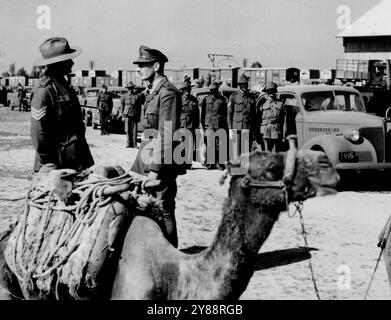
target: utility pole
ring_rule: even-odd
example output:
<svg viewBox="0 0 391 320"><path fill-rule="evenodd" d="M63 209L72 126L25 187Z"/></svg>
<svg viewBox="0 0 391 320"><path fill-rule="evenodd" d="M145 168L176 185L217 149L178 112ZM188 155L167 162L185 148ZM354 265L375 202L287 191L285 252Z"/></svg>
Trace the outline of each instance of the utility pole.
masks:
<svg viewBox="0 0 391 320"><path fill-rule="evenodd" d="M216 67L215 62L215 58L218 57L226 57L224 58L228 59L233 57L233 55L217 54L208 54L208 56L211 61L213 65L213 67Z"/></svg>
<svg viewBox="0 0 391 320"><path fill-rule="evenodd" d="M95 68L95 60L92 60L88 61L88 62L90 70L94 70Z"/></svg>

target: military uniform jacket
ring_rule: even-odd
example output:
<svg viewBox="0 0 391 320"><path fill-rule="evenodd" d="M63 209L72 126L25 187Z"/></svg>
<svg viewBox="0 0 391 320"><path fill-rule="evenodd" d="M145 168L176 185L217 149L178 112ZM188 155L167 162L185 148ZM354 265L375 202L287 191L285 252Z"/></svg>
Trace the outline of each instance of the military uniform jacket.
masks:
<svg viewBox="0 0 391 320"><path fill-rule="evenodd" d="M141 97L137 94L126 92L124 96L122 97L121 102L121 114L125 117L131 118L132 119L138 122L140 119L142 102L141 101Z"/></svg>
<svg viewBox="0 0 391 320"><path fill-rule="evenodd" d="M181 94L175 86L170 83L166 77L162 77L152 92L146 97L145 101L144 110L145 110L143 123L144 127L144 135L148 137L160 134L161 141L155 139L151 141L146 140L142 142L135 161L132 167L133 171L146 175L150 171L157 172L159 177L175 177L176 175L186 173L186 169L185 164L179 165L174 162L173 155L174 148L181 142L177 141L173 141L174 132L179 129L179 123L182 106ZM153 162L147 163L140 158L144 148L151 154L153 154ZM165 121L171 123L171 133L168 127L163 126ZM160 152L153 152L158 148L157 143L161 143ZM164 139L165 136L172 137Z"/></svg>
<svg viewBox="0 0 391 320"><path fill-rule="evenodd" d="M198 99L191 95L188 95L186 99L184 95L182 98L182 110L180 120L180 127L183 128L189 129L189 130L194 132L195 130L199 128L200 122L200 111L198 105Z"/></svg>
<svg viewBox="0 0 391 320"><path fill-rule="evenodd" d="M97 99L97 106L100 111L106 111L111 112L113 107L113 103L111 94L107 92L106 93L102 92L99 92Z"/></svg>
<svg viewBox="0 0 391 320"><path fill-rule="evenodd" d="M19 99L21 99L25 98L26 94L26 90L22 87L18 87L17 91L17 95Z"/></svg>
<svg viewBox="0 0 391 320"><path fill-rule="evenodd" d="M259 117L261 120L261 125L260 132L264 138L277 139L282 139L283 133L285 114L284 105L282 101L278 99L274 100L268 97L265 102L261 106L259 111L260 113Z"/></svg>
<svg viewBox="0 0 391 320"><path fill-rule="evenodd" d="M256 111L255 100L250 94L242 92L238 92L231 95L229 100L228 107L228 121L229 129L233 129L240 130L245 129L254 130L256 123Z"/></svg>
<svg viewBox="0 0 391 320"><path fill-rule="evenodd" d="M226 129L228 128L227 117L227 106L226 99L221 95L214 96L211 94L205 97L202 102L201 118L201 122L204 129Z"/></svg>
<svg viewBox="0 0 391 320"><path fill-rule="evenodd" d="M92 166L94 162L87 143L85 139L85 127L82 118L82 111L76 93L68 85L64 80L59 80L46 76L40 79L40 81L34 89L31 95L31 136L33 145L36 151L36 157L34 167L34 171L38 171L42 165L49 163L53 163L59 168L69 168L77 170L81 170Z"/></svg>

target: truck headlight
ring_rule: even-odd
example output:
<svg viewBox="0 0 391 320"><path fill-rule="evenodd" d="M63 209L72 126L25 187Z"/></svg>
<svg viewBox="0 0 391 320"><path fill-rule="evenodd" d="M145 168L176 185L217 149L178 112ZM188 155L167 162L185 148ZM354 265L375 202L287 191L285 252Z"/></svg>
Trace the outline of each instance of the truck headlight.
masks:
<svg viewBox="0 0 391 320"><path fill-rule="evenodd" d="M360 135L358 130L350 130L352 129L344 131L343 135L346 140L353 142L358 142L360 139Z"/></svg>

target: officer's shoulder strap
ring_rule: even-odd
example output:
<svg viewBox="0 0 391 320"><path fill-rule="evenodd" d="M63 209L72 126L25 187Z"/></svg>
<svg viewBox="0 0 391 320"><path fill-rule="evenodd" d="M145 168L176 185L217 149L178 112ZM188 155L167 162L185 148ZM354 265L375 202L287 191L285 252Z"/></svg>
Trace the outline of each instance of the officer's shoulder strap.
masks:
<svg viewBox="0 0 391 320"><path fill-rule="evenodd" d="M163 80L162 87L163 87L167 90L169 91L173 91L178 94L182 94L181 93L168 79L164 79L166 80Z"/></svg>
<svg viewBox="0 0 391 320"><path fill-rule="evenodd" d="M40 87L45 87L52 84L54 81L51 77L45 76L41 78L38 85Z"/></svg>
<svg viewBox="0 0 391 320"><path fill-rule="evenodd" d="M47 76L43 76L39 81L36 87L37 89L41 88L52 87L56 94L57 94L57 89L55 85L55 80L52 78Z"/></svg>

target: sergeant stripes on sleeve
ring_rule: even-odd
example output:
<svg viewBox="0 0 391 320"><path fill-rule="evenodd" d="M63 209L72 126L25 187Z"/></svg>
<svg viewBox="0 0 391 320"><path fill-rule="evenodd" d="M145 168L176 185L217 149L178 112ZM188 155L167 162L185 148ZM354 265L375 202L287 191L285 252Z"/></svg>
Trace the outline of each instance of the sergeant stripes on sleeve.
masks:
<svg viewBox="0 0 391 320"><path fill-rule="evenodd" d="M42 119L46 114L46 111L47 107L42 107L44 108L37 109L33 107L31 109L31 114L32 118L33 118L38 121Z"/></svg>

